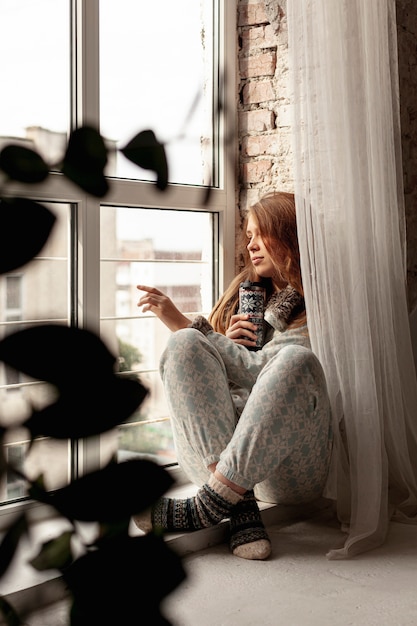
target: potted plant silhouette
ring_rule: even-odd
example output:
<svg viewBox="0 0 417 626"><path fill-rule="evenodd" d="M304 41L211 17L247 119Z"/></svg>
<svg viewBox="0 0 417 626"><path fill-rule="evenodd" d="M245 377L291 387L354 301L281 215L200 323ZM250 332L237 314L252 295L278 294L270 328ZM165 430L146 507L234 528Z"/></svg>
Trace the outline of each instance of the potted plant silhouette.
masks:
<svg viewBox="0 0 417 626"><path fill-rule="evenodd" d="M5 480L6 472L13 472L25 480L30 498L53 507L58 516L67 520L70 528L43 545L30 565L39 570L58 570L69 590L71 626L90 626L94 624L139 624L145 614L148 624L165 625L171 624L161 612L161 601L184 580L186 575L180 558L170 550L163 538L153 533L131 537L128 531L131 517L146 509L173 485L173 480L166 470L149 460L131 460L120 463L112 462L102 469L90 473L53 492L46 491L41 475L32 481L6 458L4 442L10 427L3 424L0 414L0 479ZM41 324L8 334L0 342L0 358L5 364L26 375L53 385L56 390L56 398L46 407L34 410L20 424L28 430L31 445L37 436L61 440L93 437L110 430L125 421L141 404L149 392L137 378L116 376L116 359L97 335L88 330L56 324ZM5 181L0 191L0 273L5 274L25 265L42 250L54 227L55 217L43 204L21 197L7 195L7 181L32 184L46 181L51 169L37 151L11 143L0 151L0 174ZM95 128L83 125L70 134L62 161L56 169L86 192L100 198L109 192L109 183L104 174L108 153L104 140ZM155 171L157 188L164 192L168 183L168 169L164 146L157 141L153 131L147 130L135 136L121 151L134 165ZM17 516L6 531L0 546L0 581L12 562L21 539L30 535L27 517L25 512ZM21 625L24 619L6 599L0 597L0 612L9 626ZM85 545L79 531L81 522L96 522L98 530L94 540ZM73 554L74 537L82 544L81 554ZM85 355L84 363L77 358L80 353ZM68 368L67 364L75 362L78 366Z"/></svg>

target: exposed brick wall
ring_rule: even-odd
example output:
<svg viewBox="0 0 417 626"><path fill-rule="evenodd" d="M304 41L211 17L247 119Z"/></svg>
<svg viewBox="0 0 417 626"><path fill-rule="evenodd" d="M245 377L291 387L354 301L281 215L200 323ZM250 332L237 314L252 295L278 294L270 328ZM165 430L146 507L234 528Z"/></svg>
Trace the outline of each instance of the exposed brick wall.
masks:
<svg viewBox="0 0 417 626"><path fill-rule="evenodd" d="M293 166L291 144L291 132L289 115L288 58L288 44L286 14L286 0L238 0L239 73L238 126L239 160L239 204L241 212L266 192L273 189L293 190ZM397 12L403 160L407 231L408 287L410 311L417 306L417 80L417 3L413 0L396 0ZM240 259L236 259L237 270ZM238 218L237 229L241 225Z"/></svg>
<svg viewBox="0 0 417 626"><path fill-rule="evenodd" d="M265 193L274 189L293 190L293 182L291 142L289 119L286 114L289 103L287 81L288 77L287 38L285 2L278 3L270 0L238 0L239 76L238 121L239 165L239 204L242 211ZM235 261L239 270L239 259ZM241 225L238 219L237 228Z"/></svg>
<svg viewBox="0 0 417 626"><path fill-rule="evenodd" d="M285 107L288 103L286 82L288 73L287 58L287 37L285 23L285 13L277 2L269 3L264 0L238 0L239 68L239 146L240 206L244 208L266 192L278 188L289 190L293 188L290 142L290 128L285 117ZM269 12L270 5L274 8Z"/></svg>

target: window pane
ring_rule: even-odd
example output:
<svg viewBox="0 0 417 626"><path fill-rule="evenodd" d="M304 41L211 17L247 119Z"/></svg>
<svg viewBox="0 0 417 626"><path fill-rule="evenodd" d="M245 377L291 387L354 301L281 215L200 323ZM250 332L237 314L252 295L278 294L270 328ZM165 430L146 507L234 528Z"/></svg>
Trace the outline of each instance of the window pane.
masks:
<svg viewBox="0 0 417 626"><path fill-rule="evenodd" d="M121 148L141 130L152 129L159 140L165 144L168 161L170 182L186 184L207 184L212 164L213 146L213 0L154 0L150 2L139 2L135 0L100 0L100 109L102 134ZM155 180L150 170L139 169L118 153L117 176L147 180Z"/></svg>
<svg viewBox="0 0 417 626"><path fill-rule="evenodd" d="M56 221L49 238L39 255L27 264L8 274L0 276L0 339L10 333L18 332L37 323L69 323L69 215L70 208L68 204L44 203L56 215ZM44 472L45 484L51 489L68 482L68 448L67 443L40 438L33 446L29 453L28 432L18 428L30 415L34 408L39 409L51 403L55 397L53 389L44 383L32 379L0 361L0 412L3 424L14 428L9 430L5 448L6 458L13 462L17 469L22 468L32 479ZM0 484L0 502L6 502L11 499L25 497L26 493L24 482L11 470Z"/></svg>
<svg viewBox="0 0 417 626"><path fill-rule="evenodd" d="M8 435L4 443L4 451L7 461L18 470L22 470L29 479L34 480L42 475L45 487L49 490L57 489L67 484L69 480L69 442L56 439L41 437L35 440L31 448L27 430L17 428L8 431ZM52 402L52 395L47 396L46 385L22 385L19 389L15 388L12 393L17 394L15 399L19 404L19 422L24 414L24 406L28 410L29 406L41 407ZM26 482L9 468L6 475L0 483L0 502L6 502L10 500L19 499L27 497ZM2 406L6 413L9 408L8 404L11 400L10 394Z"/></svg>
<svg viewBox="0 0 417 626"><path fill-rule="evenodd" d="M69 243L68 217L70 208L68 204L48 203L41 203L50 210L57 218L49 238L39 255L26 265L5 275L0 275L0 337L21 327L23 322L38 321L56 321L68 323L69 299L69 289L68 285L69 267L68 255Z"/></svg>
<svg viewBox="0 0 417 626"><path fill-rule="evenodd" d="M5 136L26 138L30 136L34 128L40 128L47 132L67 133L69 125L70 90L69 57L70 52L69 39L69 0L0 0L0 56L2 60L0 72L2 95L0 102L0 138Z"/></svg>
<svg viewBox="0 0 417 626"><path fill-rule="evenodd" d="M213 215L208 212L178 211L107 207L101 207L101 336L119 360L119 371L123 374L136 373L144 386L149 389L149 396L129 420L129 426L124 425L119 430L119 455L124 456L132 453L153 456L158 462L165 463L175 461L174 450L168 412L159 373L159 360L171 333L153 313L143 313L137 304L143 292L137 291L136 284L142 284L155 287L167 294L183 313L190 316L211 311L213 301Z"/></svg>

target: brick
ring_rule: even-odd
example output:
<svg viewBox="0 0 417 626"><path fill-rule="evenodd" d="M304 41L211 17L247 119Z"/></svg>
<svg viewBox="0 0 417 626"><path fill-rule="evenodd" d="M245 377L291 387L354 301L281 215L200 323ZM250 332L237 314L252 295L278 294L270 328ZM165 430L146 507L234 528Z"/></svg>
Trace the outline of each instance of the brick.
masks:
<svg viewBox="0 0 417 626"><path fill-rule="evenodd" d="M276 68L276 53L272 52L266 52L268 53L259 54L248 57L242 58L239 63L240 75L242 79L263 76L273 76Z"/></svg>
<svg viewBox="0 0 417 626"><path fill-rule="evenodd" d="M244 183L267 183L270 179L269 175L272 167L272 160L260 160L258 161L253 161L246 163L242 164L242 178Z"/></svg>
<svg viewBox="0 0 417 626"><path fill-rule="evenodd" d="M270 134L268 135L252 135L245 138L242 143L242 155L245 157L250 157L268 155L268 154L272 155L276 154L278 139L277 134Z"/></svg>
<svg viewBox="0 0 417 626"><path fill-rule="evenodd" d="M251 104L265 102L269 101L274 100L275 96L271 81L261 81L259 82L250 82L245 85L243 89L243 104Z"/></svg>
<svg viewBox="0 0 417 626"><path fill-rule="evenodd" d="M244 4L239 4L238 9L238 26L245 26L259 24L269 23L264 4L263 0L258 0L258 2L251 2L246 5Z"/></svg>
<svg viewBox="0 0 417 626"><path fill-rule="evenodd" d="M243 52L251 51L257 48L262 49L266 48L277 47L278 41L277 37L270 25L250 28L241 32L241 48Z"/></svg>
<svg viewBox="0 0 417 626"><path fill-rule="evenodd" d="M275 116L274 112L267 109L260 109L256 110L243 112L239 114L239 128L241 133L250 132L261 132L274 129L275 127Z"/></svg>

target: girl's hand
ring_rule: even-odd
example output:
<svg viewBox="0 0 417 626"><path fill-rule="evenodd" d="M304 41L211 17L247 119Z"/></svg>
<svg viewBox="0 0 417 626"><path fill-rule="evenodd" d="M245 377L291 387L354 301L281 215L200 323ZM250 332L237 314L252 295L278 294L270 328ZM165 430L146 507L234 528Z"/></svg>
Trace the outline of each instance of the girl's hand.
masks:
<svg viewBox="0 0 417 626"><path fill-rule="evenodd" d="M147 293L139 299L137 306L142 307L143 312L151 311L153 313L173 332L186 327L191 323L190 319L181 313L171 300L171 299L157 289L153 287L138 284L136 288Z"/></svg>
<svg viewBox="0 0 417 626"><path fill-rule="evenodd" d="M231 339L236 343L249 347L253 347L256 343L257 336L256 335L257 326L251 322L247 321L250 316L247 314L236 314L231 317L231 322L229 327L226 331L226 336Z"/></svg>

